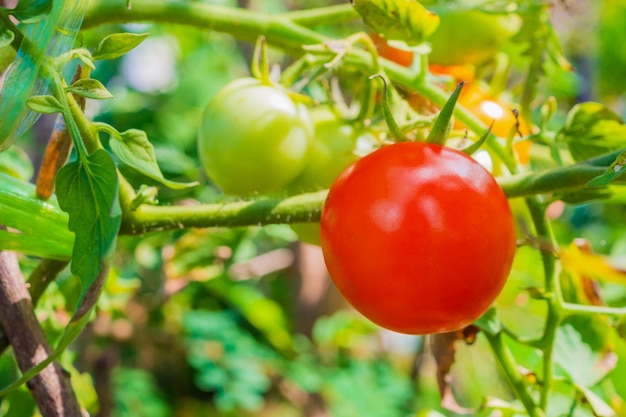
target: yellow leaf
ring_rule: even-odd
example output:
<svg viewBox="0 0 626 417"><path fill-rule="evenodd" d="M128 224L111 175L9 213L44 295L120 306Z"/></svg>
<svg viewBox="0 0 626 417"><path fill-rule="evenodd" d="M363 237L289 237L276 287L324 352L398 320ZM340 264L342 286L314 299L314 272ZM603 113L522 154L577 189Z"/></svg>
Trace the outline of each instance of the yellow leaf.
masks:
<svg viewBox="0 0 626 417"><path fill-rule="evenodd" d="M569 247L560 251L558 256L562 263L563 268L572 275L587 277L605 282L609 282L626 285L626 271L617 268L611 264L609 259L603 256L590 253L585 253L573 242Z"/></svg>

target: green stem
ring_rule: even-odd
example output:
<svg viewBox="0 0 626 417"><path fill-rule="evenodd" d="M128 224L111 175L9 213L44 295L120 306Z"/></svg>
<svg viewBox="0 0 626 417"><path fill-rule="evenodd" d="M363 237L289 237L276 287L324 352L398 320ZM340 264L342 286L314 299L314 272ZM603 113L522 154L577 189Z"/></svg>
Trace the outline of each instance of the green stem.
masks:
<svg viewBox="0 0 626 417"><path fill-rule="evenodd" d="M322 191L317 193L308 194L281 199L267 199L242 202L191 206L141 206L134 211L126 210L121 232L128 234L140 234L155 230L173 229L197 227L249 226L276 223L318 222L327 191ZM511 177L502 177L497 179L508 198L531 196L535 194L583 188L590 178L604 172L605 168L580 163L571 167ZM120 187L120 195L128 192L128 200L132 202L132 186ZM594 160L588 163L598 162Z"/></svg>
<svg viewBox="0 0 626 417"><path fill-rule="evenodd" d="M300 25L308 27L312 27L320 25L334 25L339 23L343 23L359 19L359 15L355 12L353 7L349 4L341 4L332 6L309 9L291 11L280 14L279 16Z"/></svg>
<svg viewBox="0 0 626 417"><path fill-rule="evenodd" d="M125 23L146 21L158 23L178 24L195 27L205 30L211 30L230 34L241 40L253 43L261 35L265 36L269 44L297 54L303 54L302 45L320 44L330 39L312 30L298 24L280 14L274 15L244 9L211 5L204 3L189 3L170 0L134 0L132 9L128 10L123 0L91 1L83 22L83 29L107 23Z"/></svg>
<svg viewBox="0 0 626 417"><path fill-rule="evenodd" d="M595 315L603 315L614 316L619 318L626 317L626 308L622 307L621 308L600 306L584 305L563 302L559 308L560 312L564 315L586 315L590 316Z"/></svg>
<svg viewBox="0 0 626 417"><path fill-rule="evenodd" d="M508 198L520 197L545 193L554 193L568 191L585 188L586 184L592 179L606 171L606 167L595 166L581 163L576 165L528 174L517 175L508 177L499 177L498 181Z"/></svg>
<svg viewBox="0 0 626 417"><path fill-rule="evenodd" d="M543 356L543 383L541 392L539 405L542 410L546 411L552 389L554 366L553 362L554 344L558 327L562 319L559 301L560 291L559 279L555 272L556 268L556 260L553 254L548 251L541 251L542 262L544 267L545 290L549 297L547 298L548 308L545 327L541 341ZM546 219L544 206L535 198L527 198L526 202L535 226L536 235L540 238L552 242L553 238L549 224Z"/></svg>
<svg viewBox="0 0 626 417"><path fill-rule="evenodd" d="M502 338L502 333L492 334L488 332L483 332L487 339L494 353L494 357L507 379L511 387L514 391L517 397L523 404L530 417L541 417L545 415L537 406L522 376L518 370L516 361L508 347L504 342Z"/></svg>
<svg viewBox="0 0 626 417"><path fill-rule="evenodd" d="M262 200L217 204L209 204L197 206L160 206L142 205L134 211L126 212L123 221L121 229L121 234L140 234L156 230L178 229L193 227L230 227L286 223L311 222L319 221L321 210L327 191L326 190L315 193L304 194L279 200Z"/></svg>
<svg viewBox="0 0 626 417"><path fill-rule="evenodd" d="M235 8L216 6L203 3L182 3L171 0L135 0L131 10L127 9L123 0L105 1L91 2L83 22L83 29L106 23L126 23L142 21L179 24L231 34L238 39L253 42L261 35L265 36L270 45L283 49L295 55L303 54L302 45L314 45L333 40L286 18L291 14L272 15ZM437 105L443 106L450 94L431 83L420 80L412 70L400 66L386 60L380 61L383 72L389 76L392 81L414 90ZM482 135L488 127L462 106L458 104L454 113L457 118L477 134ZM516 169L516 163L512 154L506 152L505 148L492 133L487 141L488 145L513 174ZM353 48L345 57L346 61L358 68L363 68L368 71L374 71L369 54L365 50ZM328 13L323 8L315 13ZM311 9L306 13L314 13Z"/></svg>

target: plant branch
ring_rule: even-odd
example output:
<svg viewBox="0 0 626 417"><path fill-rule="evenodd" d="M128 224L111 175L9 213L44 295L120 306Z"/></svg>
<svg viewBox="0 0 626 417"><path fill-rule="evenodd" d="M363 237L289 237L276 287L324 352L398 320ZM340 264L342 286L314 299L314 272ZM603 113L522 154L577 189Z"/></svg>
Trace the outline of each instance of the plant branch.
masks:
<svg viewBox="0 0 626 417"><path fill-rule="evenodd" d="M319 220L327 191L323 191L285 198L262 199L229 203L206 204L194 206L161 206L143 205L133 211L128 209L133 195L132 187L125 183L121 185L120 193L125 196L122 206L124 213L121 234L140 234L152 231L196 227L227 227L261 225L280 223L315 222ZM530 196L542 193L582 189L590 179L604 172L605 168L591 165L595 160L588 163L546 171L509 177L501 177L497 179L508 198Z"/></svg>
<svg viewBox="0 0 626 417"><path fill-rule="evenodd" d="M83 22L83 29L107 23L127 23L141 21L178 24L227 33L240 40L253 42L261 35L265 36L269 44L297 56L304 54L303 45L315 45L334 40L303 26L317 20L321 14L344 17L353 12L346 8L340 9L336 6L272 15L237 8L217 6L200 3L180 3L169 0L134 0L132 10L128 10L123 0L107 1L91 2ZM431 82L425 81L411 69L405 68L385 59L380 59L380 64L383 70L394 82L416 91L440 107L447 101L449 94ZM352 48L344 57L345 62L371 74L377 72L372 63L369 55L364 49ZM454 113L456 117L473 131L481 136L489 128L461 105L457 105ZM515 159L492 133L486 143L502 160L511 172L515 172Z"/></svg>
<svg viewBox="0 0 626 417"><path fill-rule="evenodd" d="M543 355L543 384L541 392L539 405L542 410L546 411L552 387L554 368L553 360L554 344L557 330L562 318L560 314L559 298L560 290L559 279L555 272L556 261L554 256L550 251L541 251L541 256L544 269L545 290L548 295L547 301L548 305L546 321L543 335L540 342ZM529 197L526 201L535 227L537 236L542 239L552 242L553 238L549 224L546 219L545 214L545 209L536 198Z"/></svg>
<svg viewBox="0 0 626 417"><path fill-rule="evenodd" d="M52 352L34 312L31 298L28 292L17 260L17 256L14 252L0 251L0 320L15 355L20 371L25 372L48 357ZM82 416L79 404L71 387L68 373L64 371L56 360L26 384L33 396L43 417L78 417Z"/></svg>
<svg viewBox="0 0 626 417"><path fill-rule="evenodd" d="M142 234L150 231L187 228L192 227L230 227L260 225L282 223L314 222L319 220L322 206L326 196L327 190L280 199L268 199L217 204L208 204L193 206L160 206L142 205L134 211L126 212L123 218L120 234Z"/></svg>
<svg viewBox="0 0 626 417"><path fill-rule="evenodd" d="M319 25L331 25L355 20L360 18L359 16L355 11L352 5L348 4L341 4L332 6L309 9L289 11L281 14L279 16L302 26L311 27Z"/></svg>
<svg viewBox="0 0 626 417"><path fill-rule="evenodd" d="M524 406L530 417L541 417L545 415L536 405L527 386L519 372L514 358L507 345L503 341L501 332L494 334L487 332L483 332L487 339L494 353L494 356L498 364L504 373L511 387Z"/></svg>

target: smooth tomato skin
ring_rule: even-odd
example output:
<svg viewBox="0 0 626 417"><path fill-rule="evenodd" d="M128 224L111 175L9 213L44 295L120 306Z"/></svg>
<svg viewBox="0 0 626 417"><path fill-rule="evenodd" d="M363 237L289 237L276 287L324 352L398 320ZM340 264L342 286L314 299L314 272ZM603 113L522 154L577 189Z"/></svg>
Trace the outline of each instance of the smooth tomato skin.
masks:
<svg viewBox="0 0 626 417"><path fill-rule="evenodd" d="M340 119L329 109L325 107L319 107L309 110L314 127L315 135L302 172L286 187L292 193L310 192L328 188L339 174L349 165L357 159L357 155L355 151L360 134L352 124Z"/></svg>
<svg viewBox="0 0 626 417"><path fill-rule="evenodd" d="M205 110L199 134L198 147L201 162L210 179L225 193L240 196L269 193L281 189L300 174L304 167L313 137L313 126L308 110L304 105L297 103L283 90L278 87L264 84L254 78L242 78L227 85L212 99Z"/></svg>
<svg viewBox="0 0 626 417"><path fill-rule="evenodd" d="M454 149L417 142L404 142L384 147L360 159L341 174L330 189L321 217L321 242L327 268L336 286L348 301L367 318L381 326L401 333L422 334L454 331L469 325L485 312L502 289L511 268L516 246L514 221L506 197L492 175L470 157Z"/></svg>

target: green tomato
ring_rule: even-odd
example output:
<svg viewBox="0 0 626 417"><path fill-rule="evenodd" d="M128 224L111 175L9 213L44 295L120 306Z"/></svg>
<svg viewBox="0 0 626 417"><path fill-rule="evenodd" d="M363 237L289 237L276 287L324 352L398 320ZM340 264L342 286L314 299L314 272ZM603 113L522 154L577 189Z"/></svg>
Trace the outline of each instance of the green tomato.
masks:
<svg viewBox="0 0 626 417"><path fill-rule="evenodd" d="M267 85L253 78L243 78L230 83L217 93L205 110L199 134L198 150L201 162L209 177L224 193L241 196L270 193L279 190L296 178L304 168L313 138L313 125L307 108L290 97L287 91L277 86Z"/></svg>
<svg viewBox="0 0 626 417"><path fill-rule="evenodd" d="M369 153L373 149L375 142L373 135L363 132L352 124L339 118L327 107L318 107L311 110L311 116L313 120L315 131L315 138L305 166L302 172L287 188L289 194L294 194L317 191L323 189L329 188L339 174L348 166L359 158L359 154ZM319 223L303 223L291 225L301 241L309 243L319 245Z"/></svg>
<svg viewBox="0 0 626 417"><path fill-rule="evenodd" d="M428 40L432 49L428 60L433 64L446 65L478 64L492 58L502 47L521 27L521 20L519 16L513 14L501 15L474 10L470 11L442 11L440 15L440 25Z"/></svg>
<svg viewBox="0 0 626 417"><path fill-rule="evenodd" d="M287 188L290 194L315 191L328 188L344 168L357 159L356 149L359 133L351 124L338 118L331 110L325 107L317 107L310 111L314 126L315 134L313 143L303 170L295 180L289 184Z"/></svg>

